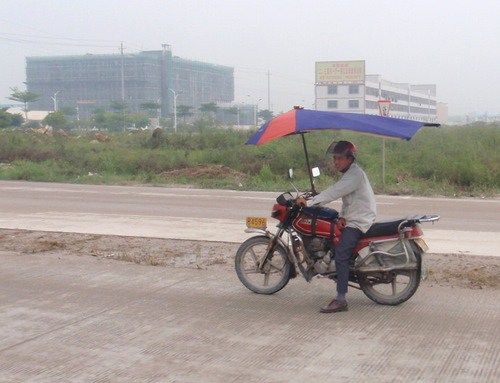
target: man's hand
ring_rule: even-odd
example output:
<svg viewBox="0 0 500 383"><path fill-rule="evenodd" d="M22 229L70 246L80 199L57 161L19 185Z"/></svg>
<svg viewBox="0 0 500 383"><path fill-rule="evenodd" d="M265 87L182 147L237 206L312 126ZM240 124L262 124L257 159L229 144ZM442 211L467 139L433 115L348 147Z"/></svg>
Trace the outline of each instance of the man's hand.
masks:
<svg viewBox="0 0 500 383"><path fill-rule="evenodd" d="M305 199L306 198L300 197L299 196L296 200L296 204L303 207L307 207L307 203Z"/></svg>
<svg viewBox="0 0 500 383"><path fill-rule="evenodd" d="M340 229L344 229L346 226L346 222L345 218L341 217L338 220L337 224Z"/></svg>

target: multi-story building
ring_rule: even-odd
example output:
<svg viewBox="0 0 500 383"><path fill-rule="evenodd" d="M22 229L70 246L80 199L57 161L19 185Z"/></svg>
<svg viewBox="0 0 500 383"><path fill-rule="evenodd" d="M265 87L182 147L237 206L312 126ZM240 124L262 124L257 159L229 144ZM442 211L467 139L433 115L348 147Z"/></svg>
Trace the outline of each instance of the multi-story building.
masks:
<svg viewBox="0 0 500 383"><path fill-rule="evenodd" d="M389 116L394 117L429 122L437 122L438 112L436 97L436 84L415 85L407 83L397 83L386 80L379 75L365 75L365 61L341 61L333 62L316 62L315 104L317 110L373 114L384 114L381 110L380 105L389 106ZM387 102L380 103L380 99Z"/></svg>
<svg viewBox="0 0 500 383"><path fill-rule="evenodd" d="M160 105L161 116L165 116L173 112L174 105L187 105L195 111L204 103L232 102L234 98L234 69L230 67L188 60L173 56L169 47L165 45L163 50L155 51L145 51L135 54L123 54L37 57L28 57L26 71L27 89L40 95L40 100L30 104L30 109L45 110L55 110L62 107L70 107L77 108L80 117L85 118L96 109L110 110L112 102L124 102L128 110L139 111L144 103L156 103Z"/></svg>

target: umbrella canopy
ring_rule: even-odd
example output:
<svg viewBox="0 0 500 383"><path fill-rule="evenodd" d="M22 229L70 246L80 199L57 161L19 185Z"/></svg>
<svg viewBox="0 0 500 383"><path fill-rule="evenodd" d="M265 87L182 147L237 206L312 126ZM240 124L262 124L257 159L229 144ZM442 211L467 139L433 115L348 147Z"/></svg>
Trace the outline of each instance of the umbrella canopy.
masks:
<svg viewBox="0 0 500 383"><path fill-rule="evenodd" d="M276 117L267 122L260 127L258 131L251 136L245 144L259 145L287 135L301 134L304 148L306 163L311 185L311 189L315 194L315 189L304 134L309 131L320 130L349 130L378 136L410 140L422 126L440 126L436 124L373 115L350 113L342 113L308 110L296 107L292 110ZM383 149L383 163L384 185L385 183L385 149Z"/></svg>
<svg viewBox="0 0 500 383"><path fill-rule="evenodd" d="M259 130L249 138L246 144L250 144L259 145L287 135L298 134L314 130L324 130L341 129L382 136L410 140L422 126L439 126L439 124L431 124L422 122L372 115L352 113L343 113L319 111L302 109L293 109L272 119L261 126Z"/></svg>

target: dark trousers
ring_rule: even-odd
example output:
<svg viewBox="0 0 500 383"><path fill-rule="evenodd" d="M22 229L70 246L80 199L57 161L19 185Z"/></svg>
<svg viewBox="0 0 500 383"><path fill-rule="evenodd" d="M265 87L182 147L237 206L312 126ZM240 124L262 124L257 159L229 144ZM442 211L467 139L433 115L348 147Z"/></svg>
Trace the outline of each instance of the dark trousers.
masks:
<svg viewBox="0 0 500 383"><path fill-rule="evenodd" d="M349 265L353 250L361 237L362 233L359 229L348 227L346 227L342 232L336 252L335 259L335 263L337 275L337 292L341 294L347 293L348 287L349 269Z"/></svg>

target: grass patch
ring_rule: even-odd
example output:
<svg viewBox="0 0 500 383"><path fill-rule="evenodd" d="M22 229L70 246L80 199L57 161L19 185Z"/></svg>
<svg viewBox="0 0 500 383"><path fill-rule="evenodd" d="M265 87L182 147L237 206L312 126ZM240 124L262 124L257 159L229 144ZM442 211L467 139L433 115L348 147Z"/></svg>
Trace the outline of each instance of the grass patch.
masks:
<svg viewBox="0 0 500 383"><path fill-rule="evenodd" d="M0 179L99 184L191 185L196 187L272 191L291 189L286 174L289 167L295 170L294 184L301 190L309 188L301 137L290 136L259 146L244 145L251 132L211 128L198 131L163 132L160 140L153 138L151 130L131 133L75 132L56 133L52 136L42 135L30 130L0 130ZM320 166L322 175L314 181L319 191L327 187L339 177L333 171L331 156L325 154L325 150L331 141L345 139L353 141L358 147L358 161L368 175L376 193L459 196L498 196L500 187L500 124L471 124L462 127L422 128L410 142L386 139L386 170L385 187L382 177L382 139L352 132L336 131L315 132L305 135L312 166Z"/></svg>

